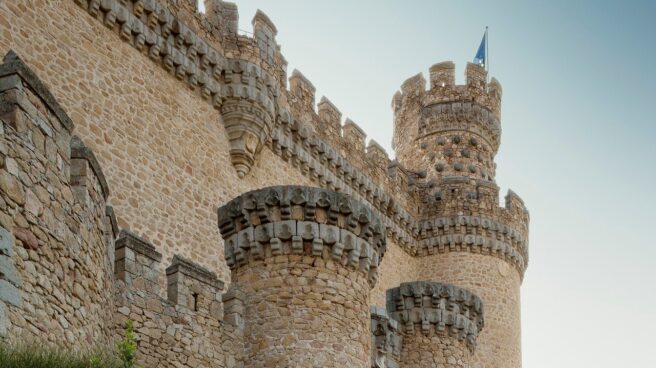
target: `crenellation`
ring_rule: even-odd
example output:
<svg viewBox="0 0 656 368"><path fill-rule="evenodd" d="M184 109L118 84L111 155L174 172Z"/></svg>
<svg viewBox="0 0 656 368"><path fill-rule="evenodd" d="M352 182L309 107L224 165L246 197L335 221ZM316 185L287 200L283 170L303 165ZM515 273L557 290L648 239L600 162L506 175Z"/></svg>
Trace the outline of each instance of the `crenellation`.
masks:
<svg viewBox="0 0 656 368"><path fill-rule="evenodd" d="M455 64L450 61L444 61L446 62L437 63L430 67L429 71L430 75L431 89L440 88L450 87L455 86Z"/></svg>
<svg viewBox="0 0 656 368"><path fill-rule="evenodd" d="M414 96L419 96L423 95L426 89L426 81L422 73L419 73L407 79L402 83L401 87L401 91L404 98L410 98Z"/></svg>
<svg viewBox="0 0 656 368"><path fill-rule="evenodd" d="M315 93L316 89L312 83L298 70L294 69L290 78L289 77L290 94L292 98L290 102L291 105L296 107L300 117L312 116L315 111Z"/></svg>
<svg viewBox="0 0 656 368"><path fill-rule="evenodd" d="M483 66L469 62L466 67L465 75L466 81L466 85L468 88L469 93L473 96L481 95L485 92L487 80L487 72Z"/></svg>
<svg viewBox="0 0 656 368"><path fill-rule="evenodd" d="M342 130L341 152L344 157L348 157L351 161L351 163L361 170L365 168L365 145L366 133L354 122L351 119L347 118L344 123Z"/></svg>
<svg viewBox="0 0 656 368"><path fill-rule="evenodd" d="M236 3L221 1L223 0L205 0L205 15L212 26L220 30L220 33L224 36L236 38L238 31L238 19L239 15Z"/></svg>
<svg viewBox="0 0 656 368"><path fill-rule="evenodd" d="M151 243L126 230L121 230L118 238L115 243L115 261L114 272L116 279L124 282L129 290L141 291L150 293L156 295L160 294L160 286L159 282L160 270L160 263L162 259L162 254L158 252Z"/></svg>
<svg viewBox="0 0 656 368"><path fill-rule="evenodd" d="M401 366L424 367L442 366L449 367L468 367L471 363L478 336L484 325L483 303L479 297L468 291L452 285L433 282L402 283L399 287L387 290L387 310L391 317L398 321L403 338Z"/></svg>
<svg viewBox="0 0 656 368"><path fill-rule="evenodd" d="M260 51L260 57L264 60L273 65L275 62L276 53L278 53L279 47L276 42L275 37L277 33L277 30L275 26L268 17L268 16L258 9L252 21L254 36L255 41Z"/></svg>
<svg viewBox="0 0 656 368"><path fill-rule="evenodd" d="M224 283L218 279L216 274L178 255L175 255L170 266L166 268L167 284L167 297L170 302L188 309L191 311L210 316L216 319L222 319L222 302L220 296L223 289Z"/></svg>
<svg viewBox="0 0 656 368"><path fill-rule="evenodd" d="M366 151L366 161L368 165L368 172L370 177L376 182L385 183L388 177L388 169L391 161L387 153L383 147L378 144L375 140L370 139ZM377 189L373 189L374 193L378 193Z"/></svg>
<svg viewBox="0 0 656 368"><path fill-rule="evenodd" d="M485 68L469 63L465 71L465 85L455 85L455 63L446 61L429 67L429 81L420 73L406 80L393 98L395 161L350 118L341 125L342 113L324 96L315 110L315 86L295 69L287 84L287 63L276 41L277 27L259 9L252 20L253 34L239 32L237 5L216 0L206 0L206 14L199 14L192 0L77 0L73 2L43 2L25 9L12 3L0 5L0 20L9 19L11 41L0 35L0 50L15 46L45 79L72 116L72 120L31 70L10 51L0 69L0 213L0 253L0 337L30 336L45 330L44 340L71 347L98 342L108 346L121 337L125 321L133 319L139 340L138 361L144 366L340 366L367 367L442 366L521 367L519 289L527 266L529 214L522 200L511 190L500 207L494 160L500 144L501 84L494 78L488 83ZM471 290L486 304L486 330L471 329L478 303L458 291L454 300L421 294L430 282L450 283L441 290ZM404 311L368 307L381 302L385 288L402 284ZM59 29L47 30L37 20L43 10ZM162 258L172 259L165 273L159 270ZM441 332L438 321L440 315L450 320ZM230 282L226 294L217 273ZM218 223L223 241L210 229ZM132 229L152 242L140 238L125 229ZM85 316L68 313L85 308Z"/></svg>
<svg viewBox="0 0 656 368"><path fill-rule="evenodd" d="M102 195L106 201L110 193L109 192L109 188L104 174L93 152L88 148L87 148L79 137L73 136L71 139L70 149L71 161L71 185L75 187L87 187L86 179L92 175L86 171L91 170L93 175L101 189ZM83 190L88 193L87 189Z"/></svg>
<svg viewBox="0 0 656 368"><path fill-rule="evenodd" d="M341 119L342 115L338 108L326 97L322 97L318 105L318 114L321 125L317 130L330 146L334 147L338 147L342 132Z"/></svg>

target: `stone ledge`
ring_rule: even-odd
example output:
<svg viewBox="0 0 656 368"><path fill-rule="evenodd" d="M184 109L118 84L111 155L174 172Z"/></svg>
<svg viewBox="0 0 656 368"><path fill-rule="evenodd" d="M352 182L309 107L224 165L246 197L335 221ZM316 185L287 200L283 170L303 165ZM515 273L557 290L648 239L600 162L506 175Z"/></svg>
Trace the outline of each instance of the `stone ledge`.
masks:
<svg viewBox="0 0 656 368"><path fill-rule="evenodd" d="M218 279L216 274L197 264L176 254L172 259L172 263L166 270L166 275L175 274L173 273L179 272L201 282L221 290L224 288L224 283Z"/></svg>
<svg viewBox="0 0 656 368"><path fill-rule="evenodd" d="M126 230L121 230L118 238L115 243L115 252L123 248L127 248L132 250L139 254L143 255L157 262L161 262L162 254L158 252L152 244L145 240L130 232Z"/></svg>
<svg viewBox="0 0 656 368"><path fill-rule="evenodd" d="M0 66L0 77L9 76L13 74L19 75L31 88L34 92L54 114L65 128L70 132L74 129L74 124L54 97L46 86L37 76L16 54L12 49L4 57L3 62Z"/></svg>

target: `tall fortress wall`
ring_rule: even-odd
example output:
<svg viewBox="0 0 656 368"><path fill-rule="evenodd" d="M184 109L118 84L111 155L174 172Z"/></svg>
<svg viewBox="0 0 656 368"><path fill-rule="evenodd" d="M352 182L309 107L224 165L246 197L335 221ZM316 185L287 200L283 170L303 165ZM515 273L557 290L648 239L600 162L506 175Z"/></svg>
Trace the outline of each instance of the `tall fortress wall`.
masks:
<svg viewBox="0 0 656 368"><path fill-rule="evenodd" d="M325 97L316 98L314 85L298 70L287 73L287 63L276 41L277 28L261 10L254 15L252 36L239 33L237 5L217 0L205 1L206 14L198 13L194 0L21 0L0 3L0 54L7 55L0 69L1 169L0 194L0 342L35 339L78 349L98 345L112 346L127 319L135 321L139 342L138 360L146 367L332 367L521 367L520 287L528 261L528 213L522 200L511 190L500 205L494 158L501 140L501 85L478 65L466 65L466 85L455 85L453 62L438 63L430 68L428 83L422 74L407 79L392 99L395 160Z"/></svg>

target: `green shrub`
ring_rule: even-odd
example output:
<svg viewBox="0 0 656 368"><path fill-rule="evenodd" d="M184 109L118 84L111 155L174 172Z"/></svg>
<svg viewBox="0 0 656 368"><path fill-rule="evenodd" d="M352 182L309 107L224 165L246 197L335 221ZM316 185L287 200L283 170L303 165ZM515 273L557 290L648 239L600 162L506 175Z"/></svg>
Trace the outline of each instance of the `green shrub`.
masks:
<svg viewBox="0 0 656 368"><path fill-rule="evenodd" d="M136 334L134 333L133 320L127 320L125 330L125 338L117 344L117 350L124 368L135 368L134 361L137 350Z"/></svg>

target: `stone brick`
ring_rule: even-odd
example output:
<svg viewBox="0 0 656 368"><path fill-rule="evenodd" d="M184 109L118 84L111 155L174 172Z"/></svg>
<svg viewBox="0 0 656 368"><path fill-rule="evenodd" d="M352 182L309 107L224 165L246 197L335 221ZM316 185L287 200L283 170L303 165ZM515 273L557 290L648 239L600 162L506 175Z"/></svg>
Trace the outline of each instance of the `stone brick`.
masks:
<svg viewBox="0 0 656 368"><path fill-rule="evenodd" d="M197 13L195 1L33 1L0 2L0 52L8 54L0 68L0 133L0 222L22 245L11 255L0 238L0 252L22 280L23 306L7 305L3 312L13 323L4 324L7 337L30 336L70 347L82 344L114 345L127 318L133 319L140 339L139 361L146 366L284 366L369 366L371 359L392 368L399 360L411 365L521 367L519 290L528 261L528 211L519 197L510 191L500 207L494 159L500 143L501 85L493 78L487 85L485 71L471 64L466 67L465 85L455 85L453 62L439 63L430 68L430 89L421 73L407 80L393 97L395 162L373 141L365 148L366 133L349 121L341 129L341 112L324 97L315 112L315 86L299 72L293 73L287 90L287 63L276 40L277 28L262 11L253 17L254 36L237 35L237 5L216 0L206 2L207 14ZM477 294L486 305L487 321L471 357L460 341L440 335L417 335L396 355L380 350L395 334L393 317L377 319L380 330L370 330L370 305L384 306L386 290L417 280L449 283ZM265 192L252 201L243 193L271 186L299 185L321 189ZM172 263L175 254L199 269L176 266L167 287L159 262ZM119 227L151 241L121 239L112 255ZM221 217L215 209L237 198L244 205ZM423 359L418 349L429 344L446 354ZM313 354L280 354L295 347L312 350ZM115 221L107 220L107 199L116 211ZM222 279L231 291L221 301ZM225 239L215 230L218 222Z"/></svg>

